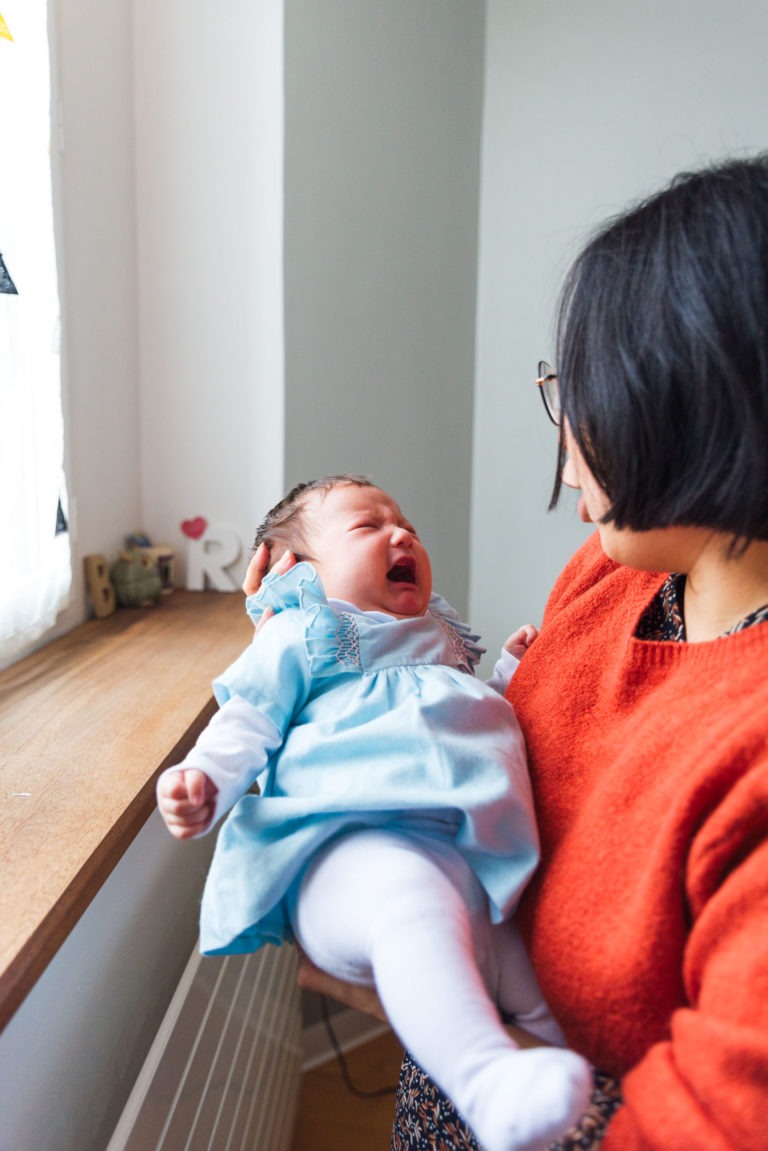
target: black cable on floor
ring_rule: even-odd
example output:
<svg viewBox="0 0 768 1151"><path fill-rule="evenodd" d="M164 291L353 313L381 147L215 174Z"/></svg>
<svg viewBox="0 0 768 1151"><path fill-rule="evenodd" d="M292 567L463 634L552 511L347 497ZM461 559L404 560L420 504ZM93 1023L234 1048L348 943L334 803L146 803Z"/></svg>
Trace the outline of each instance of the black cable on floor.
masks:
<svg viewBox="0 0 768 1151"><path fill-rule="evenodd" d="M345 1085L352 1095L362 1098L373 1098L396 1094L398 1088L397 1085L389 1086L372 1090L364 1090L356 1087L352 1081L344 1054L337 1039L331 1020L327 996L320 995L320 1008L323 1022L336 1058Z"/></svg>

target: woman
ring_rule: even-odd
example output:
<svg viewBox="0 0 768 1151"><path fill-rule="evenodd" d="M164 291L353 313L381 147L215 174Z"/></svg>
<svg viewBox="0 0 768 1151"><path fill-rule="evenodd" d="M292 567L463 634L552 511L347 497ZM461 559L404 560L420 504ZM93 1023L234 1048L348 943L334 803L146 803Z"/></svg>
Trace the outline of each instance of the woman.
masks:
<svg viewBox="0 0 768 1151"><path fill-rule="evenodd" d="M768 159L760 156L687 176L602 229L578 258L565 287L558 328L559 378L541 383L549 413L559 427L560 449L554 504L562 483L580 489L579 513L598 530L560 575L538 636L507 691L525 733L542 840L542 864L524 896L518 919L543 990L572 1047L599 1069L595 1106L566 1146L614 1151L751 1151L765 1145L765 1102L768 1091L768 621ZM391 1144L397 1151L476 1146L451 1107L406 1059Z"/></svg>

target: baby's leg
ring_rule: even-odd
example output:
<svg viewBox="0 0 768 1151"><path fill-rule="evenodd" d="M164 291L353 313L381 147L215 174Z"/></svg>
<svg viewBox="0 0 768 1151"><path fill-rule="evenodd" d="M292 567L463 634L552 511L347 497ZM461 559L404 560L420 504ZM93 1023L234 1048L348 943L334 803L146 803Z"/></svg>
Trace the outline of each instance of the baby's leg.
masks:
<svg viewBox="0 0 768 1151"><path fill-rule="evenodd" d="M423 840L388 831L365 831L343 836L313 862L302 883L293 917L297 938L311 959L320 967L351 981L374 983L394 1029L415 1058L454 1101L488 1151L532 1151L545 1147L578 1120L589 1099L591 1079L586 1063L573 1053L556 1049L518 1050L501 1024L476 965L469 902L480 906L474 876L457 852L449 861L442 846L436 856Z"/></svg>
<svg viewBox="0 0 768 1151"><path fill-rule="evenodd" d="M491 957L490 991L506 1017L514 1017L514 1022L545 1041L558 1046L565 1046L565 1040L561 1029L545 1001L523 943L512 920L490 927Z"/></svg>

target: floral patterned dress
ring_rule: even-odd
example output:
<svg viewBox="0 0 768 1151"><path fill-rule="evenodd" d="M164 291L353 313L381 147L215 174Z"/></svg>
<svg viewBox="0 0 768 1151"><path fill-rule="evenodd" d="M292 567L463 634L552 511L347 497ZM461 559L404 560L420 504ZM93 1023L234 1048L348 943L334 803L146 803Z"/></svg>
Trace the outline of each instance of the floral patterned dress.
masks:
<svg viewBox="0 0 768 1151"><path fill-rule="evenodd" d="M390 1151L483 1151L450 1101L406 1052L399 1081ZM595 1068L593 1095L589 1106L579 1125L561 1139L551 1145L549 1151L596 1151L603 1139L608 1123L623 1101L619 1082ZM654 641L686 642L685 627L682 607L685 576L672 572L640 620L637 638ZM743 619L724 634L730 634L768 619L768 604Z"/></svg>

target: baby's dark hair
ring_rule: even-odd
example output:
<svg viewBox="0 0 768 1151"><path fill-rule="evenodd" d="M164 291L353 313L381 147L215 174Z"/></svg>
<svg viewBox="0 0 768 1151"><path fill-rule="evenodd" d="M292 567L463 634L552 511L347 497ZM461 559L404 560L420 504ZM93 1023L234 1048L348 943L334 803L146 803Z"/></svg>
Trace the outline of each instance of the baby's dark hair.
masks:
<svg viewBox="0 0 768 1151"><path fill-rule="evenodd" d="M254 551L264 542L270 551L270 568L285 550L291 551L298 561L309 559L307 523L304 514L307 496L313 492L327 493L337 486L375 487L370 477L353 473L326 476L297 484L267 513L257 530L254 542Z"/></svg>

